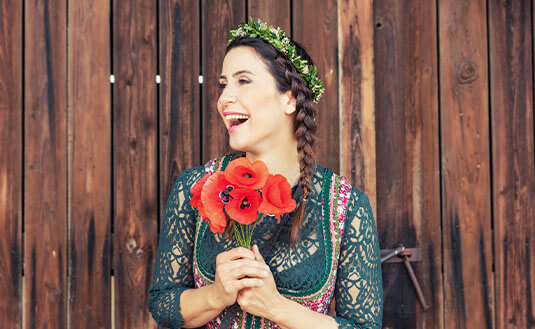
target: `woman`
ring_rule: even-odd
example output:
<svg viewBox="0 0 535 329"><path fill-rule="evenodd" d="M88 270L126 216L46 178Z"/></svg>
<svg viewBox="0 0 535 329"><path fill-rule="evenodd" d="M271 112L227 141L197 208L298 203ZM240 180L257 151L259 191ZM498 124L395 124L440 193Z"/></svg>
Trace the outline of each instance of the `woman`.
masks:
<svg viewBox="0 0 535 329"><path fill-rule="evenodd" d="M314 102L318 101L323 91L312 60L300 45L285 36L283 31L251 19L232 32L226 52L219 81L222 90L216 106L228 130L230 147L239 151L211 161L205 165L185 170L175 182L166 205L158 249L155 272L149 298L149 309L160 326L172 328L205 326L211 328L380 328L382 323L382 284L378 240L374 219L367 196L349 184L345 178L337 175L315 162L312 150L316 128ZM297 202L297 209L282 216L280 224L268 215L258 221L253 236L253 249L237 248L235 242L221 234L213 234L190 203L190 189L204 174L224 169L228 161L244 155L251 161L262 160L271 172L285 175L292 187L292 196ZM327 314L334 298L336 316Z"/></svg>

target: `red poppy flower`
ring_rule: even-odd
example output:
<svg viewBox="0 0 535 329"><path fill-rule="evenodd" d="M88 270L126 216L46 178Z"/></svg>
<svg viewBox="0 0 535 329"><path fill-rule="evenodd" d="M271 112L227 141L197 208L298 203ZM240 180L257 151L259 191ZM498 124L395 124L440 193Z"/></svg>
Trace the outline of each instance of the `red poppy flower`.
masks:
<svg viewBox="0 0 535 329"><path fill-rule="evenodd" d="M294 210L296 206L296 201L292 199L291 192L291 188L286 178L283 175L278 174L274 175L269 175L265 185L262 189L262 196L263 200L259 208L260 213L271 214L276 216L280 223L280 215Z"/></svg>
<svg viewBox="0 0 535 329"><path fill-rule="evenodd" d="M237 187L255 190L261 189L265 183L269 174L267 166L261 161L256 161L252 163L245 157L241 157L230 162L225 170L225 177L229 182Z"/></svg>
<svg viewBox="0 0 535 329"><path fill-rule="evenodd" d="M253 222L257 219L257 212L262 199L260 195L257 191L251 189L243 188L237 188L229 192L232 198L228 204L225 209L230 218L241 224L247 225Z"/></svg>
<svg viewBox="0 0 535 329"><path fill-rule="evenodd" d="M190 198L190 203L192 207L197 208L200 206L202 207L201 196L201 192L203 187L206 182L206 181L210 176L209 174L205 174L200 180L196 182L190 190L190 191L193 195L191 199Z"/></svg>
<svg viewBox="0 0 535 329"><path fill-rule="evenodd" d="M209 222L209 226L210 230L214 233L223 233L225 230L226 225L222 226L220 226L216 225L211 222Z"/></svg>
<svg viewBox="0 0 535 329"><path fill-rule="evenodd" d="M224 205L231 201L227 191L234 189L232 185L226 180L223 172L216 172L208 178L203 187L201 193L202 206L205 214L208 218L211 228L213 232L219 231L226 226L226 217L223 210Z"/></svg>

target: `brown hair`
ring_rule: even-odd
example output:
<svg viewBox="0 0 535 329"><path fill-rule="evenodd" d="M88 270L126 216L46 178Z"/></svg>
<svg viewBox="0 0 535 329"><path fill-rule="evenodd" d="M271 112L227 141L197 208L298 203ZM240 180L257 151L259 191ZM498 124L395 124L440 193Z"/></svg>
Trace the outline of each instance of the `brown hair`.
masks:
<svg viewBox="0 0 535 329"><path fill-rule="evenodd" d="M226 48L225 54L233 48L240 46L244 46L253 47L267 65L276 82L278 90L282 93L291 90L293 95L296 99L296 110L294 116L294 132L298 142L297 146L299 154L300 176L299 183L302 189L303 195L303 201L298 204L294 214L291 231L291 245L295 245L298 239L301 226L304 219L307 199L312 190L311 177L316 158L312 148L316 138L316 134L317 126L315 120L315 116L316 110L312 101L313 95L311 91L306 85L306 81L287 57L277 49L265 41L259 38L246 38L234 39ZM298 43L292 40L296 47L297 52L302 59L306 59L310 65L314 65L313 61L302 46Z"/></svg>

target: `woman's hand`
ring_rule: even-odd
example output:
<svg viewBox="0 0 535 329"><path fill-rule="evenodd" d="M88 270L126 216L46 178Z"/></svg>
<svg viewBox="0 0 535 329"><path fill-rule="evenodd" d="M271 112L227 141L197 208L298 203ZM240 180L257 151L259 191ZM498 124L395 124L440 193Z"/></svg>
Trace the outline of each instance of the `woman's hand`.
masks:
<svg viewBox="0 0 535 329"><path fill-rule="evenodd" d="M263 285L262 279L268 277L269 273L264 262L257 261L253 252L245 248L239 247L220 253L216 258L216 269L215 278L213 286L213 299L220 309L235 303L237 299L237 295L240 290L247 288L254 288Z"/></svg>
<svg viewBox="0 0 535 329"><path fill-rule="evenodd" d="M259 251L257 245L254 245L252 249L256 260L263 265L264 269L268 270L269 275L262 279L263 284L261 286L246 288L239 291L237 301L243 310L254 315L269 319L273 319L273 315L281 304L285 299L278 291L272 274Z"/></svg>

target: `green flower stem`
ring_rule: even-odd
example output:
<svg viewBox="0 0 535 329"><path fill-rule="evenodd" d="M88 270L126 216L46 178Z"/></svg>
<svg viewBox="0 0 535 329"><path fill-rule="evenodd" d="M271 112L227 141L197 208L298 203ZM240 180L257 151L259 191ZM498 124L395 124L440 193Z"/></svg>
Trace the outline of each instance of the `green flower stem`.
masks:
<svg viewBox="0 0 535 329"><path fill-rule="evenodd" d="M238 246L243 247L250 249L251 247L252 236L257 223L261 216L259 213L258 216L254 223L255 224L244 225L235 221L231 222L234 227L234 233L236 240Z"/></svg>

